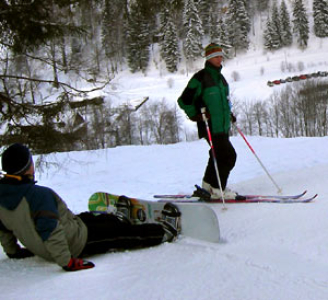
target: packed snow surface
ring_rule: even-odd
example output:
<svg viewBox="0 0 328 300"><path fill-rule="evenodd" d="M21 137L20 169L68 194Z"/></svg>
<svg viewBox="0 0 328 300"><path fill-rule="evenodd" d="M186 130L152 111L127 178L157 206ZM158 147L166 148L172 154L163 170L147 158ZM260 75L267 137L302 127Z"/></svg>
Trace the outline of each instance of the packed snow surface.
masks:
<svg viewBox="0 0 328 300"><path fill-rule="evenodd" d="M10 260L0 249L0 278L1 286L0 299L113 299L117 300L132 299L192 299L257 300L326 299L328 292L328 192L327 185L328 163L328 137L287 139L247 137L263 163L285 194L299 193L306 189L309 195L320 194L314 202L305 204L227 204L227 210L222 210L222 204L211 204L220 221L221 243L209 243L181 236L177 242L140 250L109 253L89 258L97 265L93 269L69 273L64 271L56 265L35 257L22 260ZM37 172L38 184L49 186L58 192L75 213L87 210L88 197L95 191L106 191L112 193L151 199L153 194L166 193L191 192L194 184L200 184L208 156L208 147L205 140L162 146L129 146L86 152L57 153L35 158L42 160ZM241 193L276 194L276 188L259 164L241 137L233 137L232 142L238 154L237 164L230 177L229 187ZM201 224L203 220L194 220Z"/></svg>

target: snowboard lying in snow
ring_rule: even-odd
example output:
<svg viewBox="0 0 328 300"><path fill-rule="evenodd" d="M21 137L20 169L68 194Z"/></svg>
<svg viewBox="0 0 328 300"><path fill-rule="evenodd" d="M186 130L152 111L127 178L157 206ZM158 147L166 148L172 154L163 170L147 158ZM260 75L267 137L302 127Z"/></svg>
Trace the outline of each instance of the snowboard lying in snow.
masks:
<svg viewBox="0 0 328 300"><path fill-rule="evenodd" d="M219 242L220 236L219 222L215 211L205 204L181 203L177 203L176 205L179 209L181 213L181 234L185 236L201 240L215 243ZM134 198L129 198L132 206L131 215L131 219L132 223L137 224L160 222L162 217L162 210L165 204L165 202L152 201ZM97 213L115 213L116 209L116 204L119 197L118 195L102 192L95 192L89 199L88 206L90 211Z"/></svg>

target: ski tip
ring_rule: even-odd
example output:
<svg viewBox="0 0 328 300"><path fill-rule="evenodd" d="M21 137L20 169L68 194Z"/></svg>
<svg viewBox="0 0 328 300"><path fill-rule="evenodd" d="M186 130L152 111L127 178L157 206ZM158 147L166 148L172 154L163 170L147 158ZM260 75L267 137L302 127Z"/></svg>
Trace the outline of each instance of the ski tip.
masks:
<svg viewBox="0 0 328 300"><path fill-rule="evenodd" d="M315 195L309 198L304 201L306 203L307 202L311 202L318 197L318 194L315 194Z"/></svg>

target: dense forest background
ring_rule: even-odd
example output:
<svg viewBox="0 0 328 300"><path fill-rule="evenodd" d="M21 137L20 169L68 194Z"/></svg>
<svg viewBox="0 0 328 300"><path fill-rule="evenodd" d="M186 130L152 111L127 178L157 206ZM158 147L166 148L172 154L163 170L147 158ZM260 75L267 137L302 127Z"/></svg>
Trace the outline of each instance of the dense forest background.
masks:
<svg viewBox="0 0 328 300"><path fill-rule="evenodd" d="M28 143L36 152L44 152L102 148L128 144L173 143L181 140L181 123L176 107L172 108L166 102L150 104L144 98L139 105L132 108L126 105L115 107L104 97L91 98L92 92L104 89L118 73L127 68L133 73L146 75L151 63L151 58L157 50L161 61L165 63L167 71L173 74L182 68L193 70L193 65L202 55L204 44L215 42L223 45L227 58L232 59L248 51L253 36L261 34L259 47L271 51L294 46L306 50L311 34L322 40L328 37L328 0L235 0L217 1L195 0L86 0L17 1L0 0L0 7L0 98L1 144L5 145L17 141ZM296 89L287 88L281 94L273 96L269 103L254 103L235 107L235 112L246 133L273 136L322 136L328 134L327 82L313 78Z"/></svg>

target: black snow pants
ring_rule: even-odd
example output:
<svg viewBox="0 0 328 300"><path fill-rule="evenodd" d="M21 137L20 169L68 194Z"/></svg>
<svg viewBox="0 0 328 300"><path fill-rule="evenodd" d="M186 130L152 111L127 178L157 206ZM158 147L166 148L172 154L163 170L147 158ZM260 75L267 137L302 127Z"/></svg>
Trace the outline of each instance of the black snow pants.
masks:
<svg viewBox="0 0 328 300"><path fill-rule="evenodd" d="M165 232L161 224L145 224L135 225L122 221L112 214L105 214L95 215L89 212L85 212L78 215L86 225L88 230L88 237L86 245L80 256L82 257L97 254L104 253L110 250L115 250L130 249L146 247L157 245L161 243Z"/></svg>
<svg viewBox="0 0 328 300"><path fill-rule="evenodd" d="M224 134L218 134L212 136L212 140L219 171L219 175L223 191L226 187L230 171L234 168L237 156L235 150L230 141L228 135ZM208 183L214 188L219 188L218 182L214 165L212 150L210 148L209 154L209 158L208 162L203 179L204 181ZM207 140L209 142L208 137Z"/></svg>

